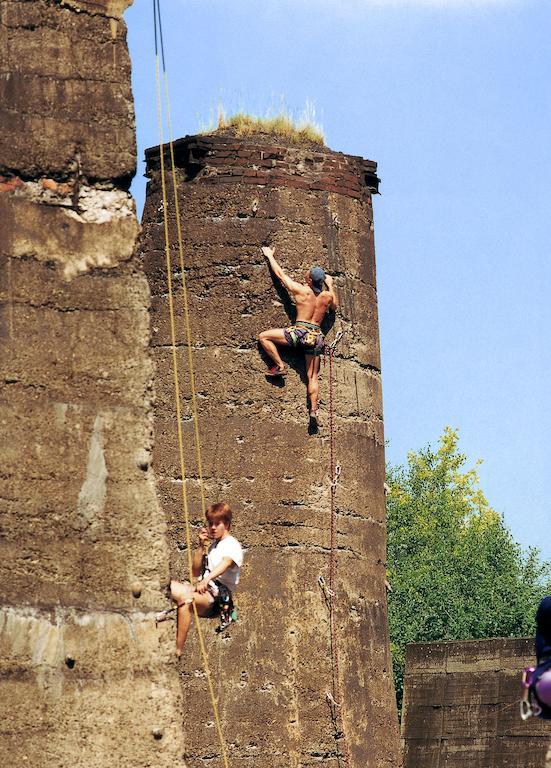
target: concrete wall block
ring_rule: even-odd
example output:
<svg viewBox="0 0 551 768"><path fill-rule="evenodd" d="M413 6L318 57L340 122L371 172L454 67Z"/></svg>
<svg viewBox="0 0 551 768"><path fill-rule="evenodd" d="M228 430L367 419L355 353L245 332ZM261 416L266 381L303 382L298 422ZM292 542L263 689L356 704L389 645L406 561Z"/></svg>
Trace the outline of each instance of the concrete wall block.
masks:
<svg viewBox="0 0 551 768"><path fill-rule="evenodd" d="M7 0L3 3L1 36L6 55L4 63L8 75L0 79L0 100L6 128L0 137L0 169L20 172L23 176L52 175L66 178L76 172L89 179L123 179L127 184L135 171L136 153L134 130L134 113L130 87L130 65L126 44L126 29L120 13L129 2L97 4L92 14L88 4L66 3L61 6L51 0L40 0L30 3Z"/></svg>
<svg viewBox="0 0 551 768"><path fill-rule="evenodd" d="M440 674L433 673L427 676L422 670L420 673L412 672L408 677L407 684L408 688L407 697L407 706L415 708L426 703L429 699L433 702L433 706L442 706L447 697L447 693L448 679L444 673Z"/></svg>
<svg viewBox="0 0 551 768"><path fill-rule="evenodd" d="M12 609L3 612L0 622L0 658L3 672L2 723L0 742L21 765L26 765L34 756L37 760L39 747L43 742L43 759L60 766L71 766L76 759L82 765L103 765L116 761L117 765L127 766L154 761L156 765L170 765L169 755L182 748L180 725L173 713L179 705L179 690L168 672L170 642L160 645L151 616L136 614L120 615L107 613L67 612L58 608L55 613L44 614ZM164 742L162 751L153 733L159 728ZM140 718L135 718L136 706L140 707ZM128 739L120 739L121 732L128 734Z"/></svg>
<svg viewBox="0 0 551 768"><path fill-rule="evenodd" d="M86 203L83 196L79 214L66 205L35 204L42 203L42 186L30 181L21 191L0 197L0 211L4 224L4 234L1 253L18 258L32 258L37 261L58 264L63 271L63 276L68 280L93 268L107 269L117 267L129 259L133 252L138 231L133 202L125 192L88 189Z"/></svg>
<svg viewBox="0 0 551 768"><path fill-rule="evenodd" d="M521 669L533 662L533 640L526 638L499 638L473 641L415 644L408 646L406 660L405 694L402 733L405 741L404 768L414 768L425 763L459 768L496 766L505 767L539 768L544 765L549 739L548 725L535 717L523 722L519 715Z"/></svg>
<svg viewBox="0 0 551 768"><path fill-rule="evenodd" d="M500 702L500 687L501 675L499 671L480 672L472 670L467 674L447 674L443 702L446 706L477 704L477 706L495 705Z"/></svg>
<svg viewBox="0 0 551 768"><path fill-rule="evenodd" d="M423 768L439 768L440 764L440 747L433 744L426 744L421 741L410 741L405 744L404 753L404 764L409 765L414 765L423 766Z"/></svg>
<svg viewBox="0 0 551 768"><path fill-rule="evenodd" d="M158 502L151 461L152 437L152 364L149 357L149 288L133 257L138 231L134 204L126 190L135 167L134 119L130 88L130 66L121 14L128 0L5 2L1 8L0 42L6 74L0 82L0 98L6 128L0 137L0 213L3 237L0 246L0 379L3 394L0 417L5 437L0 502L0 601L1 752L15 765L45 764L55 768L154 765L164 768L180 762L184 747L181 725L182 700L176 667L172 665L173 633L165 624L156 631L152 612L164 600L161 591L168 581L167 523Z"/></svg>

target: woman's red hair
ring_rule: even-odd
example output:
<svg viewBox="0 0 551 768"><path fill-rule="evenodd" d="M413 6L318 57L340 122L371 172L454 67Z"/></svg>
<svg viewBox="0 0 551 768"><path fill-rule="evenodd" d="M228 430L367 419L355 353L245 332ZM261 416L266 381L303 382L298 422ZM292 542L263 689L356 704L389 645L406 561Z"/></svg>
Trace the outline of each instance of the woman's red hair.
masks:
<svg viewBox="0 0 551 768"><path fill-rule="evenodd" d="M231 527L232 517L232 511L229 505L225 502L220 502L211 505L207 510L205 515L208 522L217 522L221 520L223 521L228 529Z"/></svg>

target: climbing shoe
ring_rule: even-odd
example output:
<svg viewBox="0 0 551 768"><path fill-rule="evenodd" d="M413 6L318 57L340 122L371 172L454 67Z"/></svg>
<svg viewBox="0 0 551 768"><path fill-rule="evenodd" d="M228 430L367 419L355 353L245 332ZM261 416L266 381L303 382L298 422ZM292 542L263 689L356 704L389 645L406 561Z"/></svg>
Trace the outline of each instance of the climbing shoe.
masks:
<svg viewBox="0 0 551 768"><path fill-rule="evenodd" d="M309 417L310 419L310 426L316 428L320 427L319 416L319 412L320 411L316 410L314 411L310 411Z"/></svg>
<svg viewBox="0 0 551 768"><path fill-rule="evenodd" d="M288 369L287 364L282 367L276 365L271 368L264 374L268 377L276 377L280 376L283 377L287 375Z"/></svg>
<svg viewBox="0 0 551 768"><path fill-rule="evenodd" d="M169 619L175 618L175 614L176 608L174 607L169 609L162 611L156 614L155 618L155 622L156 626L160 623Z"/></svg>

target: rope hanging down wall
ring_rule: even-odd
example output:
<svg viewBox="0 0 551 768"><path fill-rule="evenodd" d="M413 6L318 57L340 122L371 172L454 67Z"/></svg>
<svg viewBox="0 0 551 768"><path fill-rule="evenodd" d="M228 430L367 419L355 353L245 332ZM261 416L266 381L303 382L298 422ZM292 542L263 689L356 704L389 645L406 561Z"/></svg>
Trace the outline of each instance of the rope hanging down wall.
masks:
<svg viewBox="0 0 551 768"><path fill-rule="evenodd" d="M163 115L159 58L159 47L161 51L169 150L173 185L174 211L175 215L181 276L185 339L188 355L194 429L194 439L199 479L202 511L204 517L206 509L202 464L201 449L192 348L192 340L186 280L183 243L172 135L167 71L165 62L160 5L160 0L153 0L155 55L155 67L159 132L159 147L167 278L175 404L177 427L179 456L182 480L182 504L185 526L188 566L190 581L192 577L192 552L186 470L181 415L181 403L180 382L177 354L176 329L168 212L168 201L164 155L163 130ZM200 647L224 768L228 768L227 750L222 730L217 701L214 691L208 656L196 606L193 602L193 609Z"/></svg>
<svg viewBox="0 0 551 768"><path fill-rule="evenodd" d="M337 563L337 526L336 493L339 478L341 474L341 466L335 460L335 437L333 387L333 357L335 348L343 336L340 330L334 340L326 349L326 356L328 360L329 418L329 437L330 459L329 464L330 486L330 550L329 583L327 587L322 576L318 581L325 597L329 613L331 662L332 670L332 689L326 695L331 715L339 765L344 764L346 768L350 767L350 754L345 729L343 711L343 701L340 680L340 664L336 617Z"/></svg>

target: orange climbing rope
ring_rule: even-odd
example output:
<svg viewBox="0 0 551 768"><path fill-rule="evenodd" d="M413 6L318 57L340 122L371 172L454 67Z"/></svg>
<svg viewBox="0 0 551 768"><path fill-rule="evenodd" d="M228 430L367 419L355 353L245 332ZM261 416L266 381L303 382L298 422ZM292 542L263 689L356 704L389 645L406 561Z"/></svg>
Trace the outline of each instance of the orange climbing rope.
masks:
<svg viewBox="0 0 551 768"><path fill-rule="evenodd" d="M328 367L329 411L329 436L330 458L329 466L330 482L330 547L329 588L326 588L322 579L320 583L325 595L329 611L332 674L332 688L331 693L326 693L334 729L334 735L337 747L339 766L343 761L346 768L350 767L350 757L344 722L343 709L343 702L340 679L340 664L335 600L337 589L337 527L336 490L342 467L335 461L335 439L333 389L333 356L335 348L343 335L340 330L334 340L327 348ZM340 750L340 742L342 742L343 755Z"/></svg>
<svg viewBox="0 0 551 768"><path fill-rule="evenodd" d="M170 242L163 135L163 116L159 64L159 44L160 42L165 89L165 96L174 200L183 295L184 319L190 376L195 443L203 516L206 511L197 405L193 361L191 328L189 315L181 221L177 192L176 173L171 128L167 70L165 63L160 6L160 0L153 0L155 47L155 63L158 119L159 127L159 149L167 277L174 384L179 456L182 480L182 501L185 526L188 565L190 580L192 576L192 552L186 470L181 417L181 398L178 362L176 350L176 324L175 320ZM228 768L227 750L222 730L217 699L214 690L207 651L195 602L193 609L202 657L224 768Z"/></svg>

